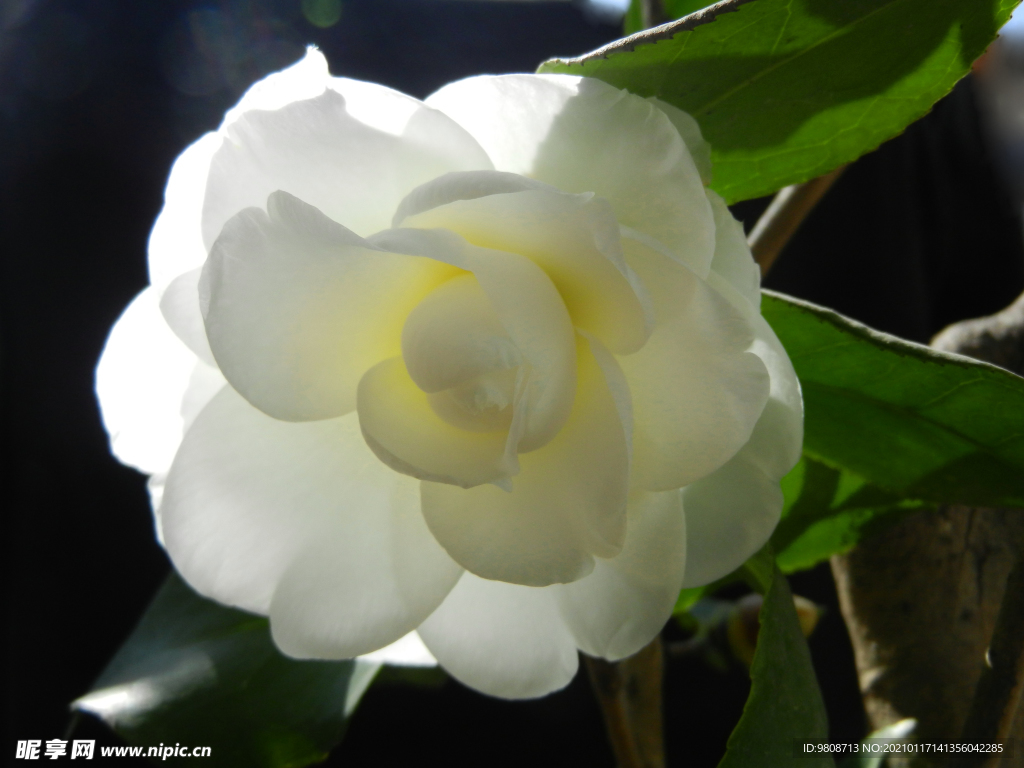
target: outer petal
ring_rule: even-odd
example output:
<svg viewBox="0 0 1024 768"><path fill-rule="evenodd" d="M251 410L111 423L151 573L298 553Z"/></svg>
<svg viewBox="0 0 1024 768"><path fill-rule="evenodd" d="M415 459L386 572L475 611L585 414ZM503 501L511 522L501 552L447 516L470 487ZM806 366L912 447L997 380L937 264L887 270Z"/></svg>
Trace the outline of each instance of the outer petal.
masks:
<svg viewBox="0 0 1024 768"><path fill-rule="evenodd" d="M484 578L534 586L575 581L593 570L593 553L608 557L618 554L624 538L628 464L626 435L612 391L587 344L581 341L578 360L579 382L575 406L568 422L554 440L540 450L520 455L521 473L514 479L511 493L489 484L466 490L424 481L422 488L423 513L434 536L463 567Z"/></svg>
<svg viewBox="0 0 1024 768"><path fill-rule="evenodd" d="M748 301L755 311L759 311L761 298L760 289L761 276L759 267L753 258L745 236L742 224L733 217L724 200L712 190L707 190L707 195L715 215L716 231L716 244L714 258L711 265L712 275L722 278L741 296Z"/></svg>
<svg viewBox="0 0 1024 768"><path fill-rule="evenodd" d="M302 101L295 100L270 112L254 109L236 115L221 129L227 139L211 160L203 208L203 240L210 247L226 221L245 208L261 204L271 192L282 189L310 203L346 227L364 235L386 228L399 202L416 186L450 171L491 169L490 159L468 133L449 118L414 99L384 87L342 79L325 79L320 94Z"/></svg>
<svg viewBox="0 0 1024 768"><path fill-rule="evenodd" d="M203 405L223 383L223 379L213 370L201 363L170 329L161 314L155 289L149 288L139 294L129 305L111 330L96 371L96 391L105 428L110 436L111 450L119 460L148 474L167 473L182 438L192 409L196 404Z"/></svg>
<svg viewBox="0 0 1024 768"><path fill-rule="evenodd" d="M354 408L359 377L374 364L400 353L402 322L419 300L456 271L449 266L423 258L383 252L290 195L278 191L267 200L268 214L254 208L243 212L229 222L211 252L199 285L208 339L219 366L234 388L261 410L276 418L294 421L339 417Z"/></svg>
<svg viewBox="0 0 1024 768"><path fill-rule="evenodd" d="M196 268L180 275L167 286L160 301L160 309L167 323L175 333L198 358L212 367L218 368L208 341L199 299L199 284L203 268Z"/></svg>
<svg viewBox="0 0 1024 768"><path fill-rule="evenodd" d="M755 458L744 450L712 474L683 489L683 502L686 513L689 539L685 587L704 585L731 572L765 544L777 524L781 513L783 498L778 479L770 476L756 464Z"/></svg>
<svg viewBox="0 0 1024 768"><path fill-rule="evenodd" d="M710 183L712 175L711 146L703 137L698 123L692 116L674 106L655 97L648 97L648 101L658 107L669 119L676 128L687 147L705 185Z"/></svg>
<svg viewBox="0 0 1024 768"><path fill-rule="evenodd" d="M161 292L177 275L202 266L207 256L207 248L203 242L201 221L206 187L212 159L223 143L225 129L250 110L275 110L297 100L308 99L320 95L332 80L323 55L311 47L303 59L282 71L272 74L253 85L234 108L228 112L219 132L207 133L183 152L173 165L165 192L165 204L155 224L149 240L149 266L151 283Z"/></svg>
<svg viewBox="0 0 1024 768"><path fill-rule="evenodd" d="M764 361L771 375L771 395L747 445L731 460L720 469L683 490L683 503L687 519L688 547L685 587L707 584L734 570L766 542L778 522L783 502L779 481L799 460L803 433L803 415L799 384L791 364L775 334L761 316L756 317L757 338L752 348Z"/></svg>
<svg viewBox="0 0 1024 768"><path fill-rule="evenodd" d="M247 610L270 614L275 641L285 652L301 657L346 658L387 646L409 632L433 611L456 582L460 570L430 536L419 513L416 481L391 471L374 457L361 438L355 414L339 419L297 424L274 420L255 409L227 387L201 413L183 441L167 481L162 511L165 546L179 572L200 593Z"/></svg>
<svg viewBox="0 0 1024 768"><path fill-rule="evenodd" d="M551 188L492 193L445 203L405 218L403 226L429 229L446 227L478 247L521 254L540 266L556 286L576 326L596 336L615 352L625 354L638 350L647 339L653 318L647 293L623 258L616 218L607 201L587 195L566 194ZM494 176L494 186L500 190L508 174L478 172L473 174L451 174L416 190L423 197L441 198L441 189L431 194L431 188L443 186L448 194L455 193L456 181L463 176L476 193L484 176Z"/></svg>
<svg viewBox="0 0 1024 768"><path fill-rule="evenodd" d="M685 486L722 466L746 443L769 396L769 375L761 359L747 350L754 339L751 321L686 268L655 252L635 246L627 248L627 258L653 294L657 319L655 330L645 347L636 354L619 358L632 392L634 413L634 482L647 490L666 490Z"/></svg>
<svg viewBox="0 0 1024 768"><path fill-rule="evenodd" d="M686 523L679 490L658 493L644 493L631 500L625 546L619 555L610 559L598 559L593 572L577 582L555 586L560 612L582 652L611 660L617 660L636 653L661 631L673 610L683 581L687 547Z"/></svg>
<svg viewBox="0 0 1024 768"><path fill-rule="evenodd" d="M754 321L756 338L751 350L763 360L770 373L771 379L770 398L747 447L753 453L757 455L756 461L768 474L780 479L794 467L801 457L803 432L803 405L800 385L794 369L781 343L768 323L759 314Z"/></svg>
<svg viewBox="0 0 1024 768"><path fill-rule="evenodd" d="M514 699L539 697L564 687L572 680L579 666L575 642L560 617L553 593L549 590L485 580L466 572L444 602L419 628L419 635L447 672L468 686L493 696Z"/></svg>
<svg viewBox="0 0 1024 768"><path fill-rule="evenodd" d="M478 76L447 85L427 99L426 103L447 113L468 130L486 150L497 169L527 175L567 192L593 192L610 201L620 223L661 242L670 251L693 266L700 276L706 275L714 252L714 224L699 173L676 127L661 109L646 100L594 79L552 75Z"/></svg>
<svg viewBox="0 0 1024 768"><path fill-rule="evenodd" d="M179 275L202 266L207 256L207 248L203 242L201 222L206 183L212 158L224 140L218 133L206 134L184 150L173 164L164 193L164 205L155 222L148 241L148 260L150 283L160 292Z"/></svg>

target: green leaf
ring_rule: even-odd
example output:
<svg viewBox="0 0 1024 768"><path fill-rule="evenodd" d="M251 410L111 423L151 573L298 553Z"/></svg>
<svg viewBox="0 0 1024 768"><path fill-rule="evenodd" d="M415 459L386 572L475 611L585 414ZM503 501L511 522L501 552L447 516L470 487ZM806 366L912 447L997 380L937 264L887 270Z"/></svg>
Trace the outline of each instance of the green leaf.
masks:
<svg viewBox="0 0 1024 768"><path fill-rule="evenodd" d="M995 366L939 351L878 332L822 307L766 291L761 311L783 343L801 381L805 407L805 455L831 468L844 470L898 499L983 506L1024 507L1024 379ZM844 502L850 509L876 507L886 497L869 488L853 489L861 498ZM857 480L842 475L836 481L838 487ZM815 491L820 493L822 480L815 480Z"/></svg>
<svg viewBox="0 0 1024 768"><path fill-rule="evenodd" d="M812 567L835 554L845 552L858 542L908 515L934 505L920 500L902 498L872 485L848 470L836 469L805 455L794 469L781 481L785 500L781 521L770 539L776 551L779 566L785 574Z"/></svg>
<svg viewBox="0 0 1024 768"><path fill-rule="evenodd" d="M806 642L800 627L789 586L781 572L776 568L761 609L757 644L751 667L751 690L740 720L728 740L726 753L718 768L749 768L753 766L777 766L793 764L794 742L828 742L827 717ZM798 762L803 768L822 768L835 765L828 755L803 759Z"/></svg>
<svg viewBox="0 0 1024 768"><path fill-rule="evenodd" d="M598 78L645 97L654 95L694 115L711 146L714 171L712 186L730 203L769 194L786 185L817 177L870 151L925 114L963 76L1006 21L1018 0L727 0L693 15L634 35L575 59L553 59L541 65L539 72L583 75Z"/></svg>
<svg viewBox="0 0 1024 768"><path fill-rule="evenodd" d="M225 607L197 595L173 572L158 592L140 622L89 692L71 705L74 709L98 716L132 745L178 744L211 746L211 756L202 762L211 766L295 767L322 761L342 737L346 721L380 665L357 661L317 662L288 659L274 647L266 619Z"/></svg>

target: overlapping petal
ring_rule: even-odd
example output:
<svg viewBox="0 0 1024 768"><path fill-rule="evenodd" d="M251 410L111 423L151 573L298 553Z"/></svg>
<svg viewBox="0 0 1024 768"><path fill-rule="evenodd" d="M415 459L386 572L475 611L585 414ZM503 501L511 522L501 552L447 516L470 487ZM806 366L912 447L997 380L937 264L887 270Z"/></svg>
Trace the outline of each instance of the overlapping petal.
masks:
<svg viewBox="0 0 1024 768"><path fill-rule="evenodd" d="M520 254L483 248L473 245L449 230L403 229L383 231L369 240L375 244L390 251L425 256L473 273L479 285L489 300L502 326L522 356L525 373L524 413L520 436L517 441L520 452L533 450L548 443L563 426L572 408L576 382L574 332L571 319L563 301L550 277L529 259Z"/></svg>
<svg viewBox="0 0 1024 768"><path fill-rule="evenodd" d="M468 78L446 86L427 98L426 103L448 114L468 130L486 150L496 169L529 176L568 192L592 192L610 202L620 224L646 234L689 263L702 278L707 273L714 251L714 221L698 169L672 121L657 105L597 80L559 75L510 75Z"/></svg>
<svg viewBox="0 0 1024 768"><path fill-rule="evenodd" d="M155 289L147 288L132 301L111 330L96 371L96 390L104 425L110 438L111 450L119 460L148 474L165 474L169 468L191 418L224 383L218 373L199 361L195 354L173 333L160 312L158 295Z"/></svg>
<svg viewBox="0 0 1024 768"><path fill-rule="evenodd" d="M626 532L626 510L629 464L625 430L609 383L585 340L580 340L578 358L579 376L576 399L570 419L554 439L541 449L519 455L521 471L513 480L511 492L490 484L465 490L449 485L425 482L422 486L422 510L431 532L457 562L468 570L484 578L534 586L571 582L588 575L595 565L593 556L612 557L620 552Z"/></svg>
<svg viewBox="0 0 1024 768"><path fill-rule="evenodd" d="M634 484L648 490L664 490L686 486L722 466L746 443L769 396L769 374L760 358L747 350L755 338L750 320L684 266L634 242L626 251L632 267L650 288L654 300L656 324L654 333L640 352L620 359L632 391L634 420Z"/></svg>
<svg viewBox="0 0 1024 768"><path fill-rule="evenodd" d="M160 310L165 320L175 334L198 358L212 367L218 368L208 341L199 298L199 284L203 268L199 267L179 275L166 287L160 300Z"/></svg>
<svg viewBox="0 0 1024 768"><path fill-rule="evenodd" d="M578 654L573 637L560 618L554 594L550 590L487 580L466 572L443 603L420 627L419 634L431 652L451 675L472 688L497 697L518 699L539 697L565 686L573 679L578 667Z"/></svg>
<svg viewBox="0 0 1024 768"><path fill-rule="evenodd" d="M379 459L396 471L418 478L468 488L505 479L518 470L513 458L506 462L506 434L502 432L479 432L466 430L452 424L431 407L429 396L415 385L400 356L379 363L364 375L359 385L358 414L365 439Z"/></svg>
<svg viewBox="0 0 1024 768"><path fill-rule="evenodd" d="M578 647L589 655L615 660L634 654L650 642L670 617L683 582L687 551L686 519L683 512L680 490L638 494L630 501L628 524L623 550L612 559L597 559L593 573L578 581L555 587L560 614L572 633Z"/></svg>
<svg viewBox="0 0 1024 768"><path fill-rule="evenodd" d="M283 190L322 210L328 217L365 236L387 227L398 203L416 186L451 171L491 169L490 159L468 133L450 118L403 94L385 88L338 78L324 81L322 93L312 98L293 102L275 110L247 110L223 129L226 139L211 160L203 207L203 239L210 247L225 223L242 209L261 204L272 191ZM372 110L358 108L360 101L372 103Z"/></svg>
<svg viewBox="0 0 1024 768"><path fill-rule="evenodd" d="M198 592L247 610L271 614L276 641L291 655L344 658L377 649L404 636L435 609L455 583L461 570L432 539L419 513L418 482L383 466L364 443L355 416L298 424L271 419L227 387L207 405L185 437L167 479L162 512L165 545L178 571Z"/></svg>
<svg viewBox="0 0 1024 768"><path fill-rule="evenodd" d="M268 210L247 209L227 223L204 268L200 288L207 337L218 364L234 388L265 413L280 419L297 421L338 417L355 408L356 388L364 372L378 362L400 353L402 321L419 300L456 271L448 265L424 258L384 252L326 217L312 206L280 191L266 201Z"/></svg>
<svg viewBox="0 0 1024 768"><path fill-rule="evenodd" d="M749 303L755 314L759 316L761 275L759 267L753 258L741 223L734 218L722 198L712 190L708 190L707 195L714 213L716 226L716 244L709 282L713 287L721 284L713 278L721 278Z"/></svg>
<svg viewBox="0 0 1024 768"><path fill-rule="evenodd" d="M763 546L778 523L783 503L779 481L800 459L803 433L803 409L799 383L790 361L777 337L761 316L754 318L756 339L751 348L764 362L771 375L770 396L749 440L736 456L715 472L682 490L687 522L688 550L685 586L698 586L709 583L731 572Z"/></svg>
<svg viewBox="0 0 1024 768"><path fill-rule="evenodd" d="M475 246L520 254L530 259L546 273L561 294L576 327L593 334L616 353L627 354L636 351L646 342L653 319L648 294L623 258L616 218L606 200L588 195L572 195L547 187L480 194L483 182L492 176L491 186L498 191L512 186L504 181L511 174L481 173L452 174L416 190L418 208L423 206L422 199L451 200L401 218L401 226L423 228L444 228L457 233ZM464 180L469 188L463 193L458 182ZM434 186L445 187L435 192Z"/></svg>

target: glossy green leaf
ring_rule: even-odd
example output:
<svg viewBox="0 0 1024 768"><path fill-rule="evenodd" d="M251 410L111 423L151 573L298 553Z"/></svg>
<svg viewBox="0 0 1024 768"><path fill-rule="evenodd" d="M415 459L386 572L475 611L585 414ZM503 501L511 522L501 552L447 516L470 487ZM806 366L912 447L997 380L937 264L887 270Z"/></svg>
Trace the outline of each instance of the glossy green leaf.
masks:
<svg viewBox="0 0 1024 768"><path fill-rule="evenodd" d="M781 571L788 573L812 567L832 556L846 551L862 539L870 536L907 515L934 506L922 500L902 498L870 484L848 470L836 469L805 455L795 468L781 481L785 500L782 518L771 539Z"/></svg>
<svg viewBox="0 0 1024 768"><path fill-rule="evenodd" d="M711 145L714 168L712 186L730 203L771 193L782 187L821 175L868 152L925 114L970 68L1009 17L1016 0L727 0L706 10L621 40L575 59L553 59L540 66L540 72L576 74L598 78L643 96L656 96L694 115Z"/></svg>
<svg viewBox="0 0 1024 768"><path fill-rule="evenodd" d="M88 693L72 704L74 709L99 716L131 745L181 744L211 746L211 756L202 760L205 766L299 767L323 760L343 735L347 719L380 666L358 661L323 662L294 660L284 656L274 647L265 618L225 607L198 596L173 572L154 598L139 624ZM184 758L167 762L188 762Z"/></svg>
<svg viewBox="0 0 1024 768"><path fill-rule="evenodd" d="M751 690L739 722L728 740L726 753L718 768L749 768L753 766L782 766L798 763L805 768L824 768L835 765L829 756L811 757L797 761L793 759L794 741L828 742L827 716L805 639L801 630L786 578L776 568L760 613L760 626L756 648L751 666Z"/></svg>
<svg viewBox="0 0 1024 768"><path fill-rule="evenodd" d="M805 455L832 468L844 470L896 498L984 506L1024 507L1024 379L995 366L939 351L878 332L827 309L766 291L761 310L783 343L801 381L805 406ZM855 483L856 479L840 477L836 484ZM857 488L844 486L844 493L857 493ZM864 508L878 504L856 501ZM865 487L863 494L875 493Z"/></svg>

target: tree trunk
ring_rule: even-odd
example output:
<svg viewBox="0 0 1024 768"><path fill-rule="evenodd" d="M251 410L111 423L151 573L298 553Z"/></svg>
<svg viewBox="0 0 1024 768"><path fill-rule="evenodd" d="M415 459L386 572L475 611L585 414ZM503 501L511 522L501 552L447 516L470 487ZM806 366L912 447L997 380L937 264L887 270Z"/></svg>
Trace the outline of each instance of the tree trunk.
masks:
<svg viewBox="0 0 1024 768"><path fill-rule="evenodd" d="M831 561L840 603L853 645L864 702L872 731L908 716L919 720L915 736L918 742L956 741L960 736L985 659L1009 572L1024 539L1024 515L1020 511L946 506L909 518ZM990 361L1020 373L1024 370L1024 296L998 315L953 325L935 338L933 346ZM1009 737L1024 745L1024 711L1017 711Z"/></svg>

